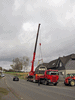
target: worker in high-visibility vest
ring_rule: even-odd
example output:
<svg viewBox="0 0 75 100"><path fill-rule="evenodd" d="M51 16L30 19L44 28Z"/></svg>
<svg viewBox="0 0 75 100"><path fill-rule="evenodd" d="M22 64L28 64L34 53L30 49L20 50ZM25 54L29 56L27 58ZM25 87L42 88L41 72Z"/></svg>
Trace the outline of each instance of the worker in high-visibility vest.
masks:
<svg viewBox="0 0 75 100"><path fill-rule="evenodd" d="M37 78L37 73L36 76Z"/></svg>

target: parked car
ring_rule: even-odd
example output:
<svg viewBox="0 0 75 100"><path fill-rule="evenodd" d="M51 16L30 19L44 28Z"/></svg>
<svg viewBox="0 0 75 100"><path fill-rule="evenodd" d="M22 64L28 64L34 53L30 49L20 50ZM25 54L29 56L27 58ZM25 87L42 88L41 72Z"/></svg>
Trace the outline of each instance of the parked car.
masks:
<svg viewBox="0 0 75 100"><path fill-rule="evenodd" d="M0 76L3 77L6 75L2 74Z"/></svg>
<svg viewBox="0 0 75 100"><path fill-rule="evenodd" d="M18 76L14 76L13 79L13 81L19 81L19 80Z"/></svg>
<svg viewBox="0 0 75 100"><path fill-rule="evenodd" d="M71 74L67 74L64 82L65 85L75 86L75 73L69 73Z"/></svg>

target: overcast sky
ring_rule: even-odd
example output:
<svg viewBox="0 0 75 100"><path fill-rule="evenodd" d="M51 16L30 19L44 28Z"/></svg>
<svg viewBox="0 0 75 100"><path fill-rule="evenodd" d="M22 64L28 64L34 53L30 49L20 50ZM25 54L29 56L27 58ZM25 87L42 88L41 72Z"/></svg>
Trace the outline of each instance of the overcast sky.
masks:
<svg viewBox="0 0 75 100"><path fill-rule="evenodd" d="M40 52L39 47L39 42L41 42L41 49L43 61L44 62L48 63L49 62L52 60L57 59L60 55L60 57L65 56L70 54L75 53L75 0L0 0L0 65L1 67L9 69L10 67L11 69L10 64L12 64L12 59L18 57L28 56L30 59L30 63L32 60L33 54L36 37L38 26L39 23L41 23L39 34L39 39L38 41L36 54L35 61L35 66L36 66L38 61ZM31 62L29 65L31 66Z"/></svg>

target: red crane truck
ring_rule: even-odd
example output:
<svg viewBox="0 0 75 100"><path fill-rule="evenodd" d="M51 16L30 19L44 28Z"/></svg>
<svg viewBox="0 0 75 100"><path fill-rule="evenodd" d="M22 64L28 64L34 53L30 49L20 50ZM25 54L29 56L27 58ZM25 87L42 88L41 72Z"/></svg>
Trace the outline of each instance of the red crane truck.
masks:
<svg viewBox="0 0 75 100"><path fill-rule="evenodd" d="M59 79L59 75L58 70L50 70L52 69L48 70L45 70L44 75L38 76L40 75L35 74L34 67L34 63L36 51L37 44L39 32L40 25L39 23L38 28L36 39L35 46L34 50L32 63L31 70L28 75L27 78L28 81L39 82L39 81L44 84L46 85L47 84L54 83L52 84L57 85Z"/></svg>

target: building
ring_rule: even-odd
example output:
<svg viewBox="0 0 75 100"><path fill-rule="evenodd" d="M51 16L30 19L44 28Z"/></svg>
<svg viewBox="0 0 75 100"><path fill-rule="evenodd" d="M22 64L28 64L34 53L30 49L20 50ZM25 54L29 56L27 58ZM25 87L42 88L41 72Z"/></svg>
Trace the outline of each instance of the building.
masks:
<svg viewBox="0 0 75 100"><path fill-rule="evenodd" d="M48 63L43 63L41 64L40 64L36 67L35 72L37 74L42 74L46 71L44 70L47 70L47 67Z"/></svg>
<svg viewBox="0 0 75 100"><path fill-rule="evenodd" d="M65 78L66 74L68 74L68 73L75 73L75 54L72 54L67 56L59 57L58 59L55 59L56 60L50 61L49 63L46 64L46 65L44 65L44 68L42 69L41 67L42 67L42 65L37 66L36 71L38 71L38 73L44 73L44 71L45 69L54 69L59 71L59 79L63 80ZM43 69L44 69L44 70Z"/></svg>

